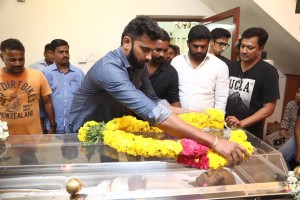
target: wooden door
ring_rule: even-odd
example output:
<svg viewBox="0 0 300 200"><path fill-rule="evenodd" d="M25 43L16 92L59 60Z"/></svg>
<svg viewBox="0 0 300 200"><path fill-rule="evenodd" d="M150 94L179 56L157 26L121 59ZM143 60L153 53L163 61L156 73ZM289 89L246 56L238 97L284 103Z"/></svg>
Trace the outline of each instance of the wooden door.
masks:
<svg viewBox="0 0 300 200"><path fill-rule="evenodd" d="M185 52L186 47L185 49L187 37L190 28L197 24L203 24L207 26L210 30L214 27L221 27L226 29L230 31L232 36L229 41L231 47L224 51L222 55L234 61L237 60L237 54L236 56L237 49L235 45L239 38L239 33L240 13L240 7L237 7L230 10L225 11L221 13L205 18L204 16L162 16L149 16L162 24L168 22L173 23L173 29L174 27L174 23L185 23L183 24L189 23L189 26L182 29L184 37L180 38L175 38L172 42L184 48L181 52ZM168 28L163 27L164 29L170 33L170 30L167 30ZM167 27L171 25L170 24L165 26ZM172 34L170 34L170 35L172 39ZM184 47L183 43L185 42Z"/></svg>

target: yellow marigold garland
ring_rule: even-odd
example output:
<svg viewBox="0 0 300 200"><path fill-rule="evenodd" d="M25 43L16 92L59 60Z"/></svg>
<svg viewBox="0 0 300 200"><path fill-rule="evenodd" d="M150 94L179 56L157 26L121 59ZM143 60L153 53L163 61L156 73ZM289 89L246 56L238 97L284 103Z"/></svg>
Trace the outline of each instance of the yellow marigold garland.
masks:
<svg viewBox="0 0 300 200"><path fill-rule="evenodd" d="M238 129L231 132L229 140L235 142L239 144L245 148L249 155L252 155L254 151L254 149L251 143L247 141L247 136L243 130ZM209 159L209 168L213 169L217 169L221 167L226 166L228 163L228 161L223 157L217 153L210 149L207 154L207 155Z"/></svg>
<svg viewBox="0 0 300 200"><path fill-rule="evenodd" d="M113 148L120 152L124 152L128 154L136 156L138 155L142 155L146 157L162 157L175 159L179 159L181 164L185 164L202 169L216 169L227 165L227 160L216 152L202 145L186 139L176 141L170 140L157 140L152 138L157 138L157 135L163 134L163 131L156 127L151 127L148 122L143 121L131 116L124 116L124 117L111 120L107 123L103 132L103 142ZM192 113L179 115L183 120L199 129L207 128L218 129L223 129L224 113L216 109L210 109L203 113ZM251 156L255 148L247 140L247 136L243 130L236 130L231 132L230 140L238 143L244 147ZM88 128L94 124L95 126L95 122L88 122L81 128L80 128L78 137L80 141L85 141L79 138L83 138ZM152 133L152 137L146 137L142 135L135 135L136 132L141 133ZM198 155L188 156L193 155L192 151Z"/></svg>
<svg viewBox="0 0 300 200"><path fill-rule="evenodd" d="M218 129L223 129L224 123L224 112L223 112L220 110L213 108L211 109L209 109L202 113L190 113L180 114L179 117L189 124L201 130L205 128Z"/></svg>
<svg viewBox="0 0 300 200"><path fill-rule="evenodd" d="M165 157L174 158L181 152L182 148L179 141L165 140L156 140L152 138L146 138L141 135L137 136L130 132L138 132L153 133L154 138L156 134L161 134L164 132L156 127L151 127L148 122L138 120L134 117L130 116L123 116L125 117L113 119L106 124L106 128L104 132L103 142L108 145L120 152L124 152L135 156L138 155L142 155L146 157L154 156L161 157Z"/></svg>
<svg viewBox="0 0 300 200"><path fill-rule="evenodd" d="M132 116L125 116L121 118L116 118L110 121L106 124L106 129L109 130L122 130L126 132L142 132L159 133L163 133L163 131L156 127L152 127L149 123L145 121L139 120Z"/></svg>
<svg viewBox="0 0 300 200"><path fill-rule="evenodd" d="M131 133L127 133L124 131L118 130L112 131L114 130L105 130L103 139L104 143L110 146L120 152L124 152L128 154L136 156L138 155L142 155L146 157L154 157L152 156L160 157L164 157L175 158L182 151L182 147L179 141L163 140L157 140L150 138L145 138L142 136L137 136Z"/></svg>

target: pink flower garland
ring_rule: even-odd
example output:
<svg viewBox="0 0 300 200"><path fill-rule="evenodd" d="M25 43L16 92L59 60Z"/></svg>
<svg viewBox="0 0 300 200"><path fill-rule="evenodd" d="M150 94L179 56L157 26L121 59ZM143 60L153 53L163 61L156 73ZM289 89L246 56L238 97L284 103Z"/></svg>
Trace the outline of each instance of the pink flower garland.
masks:
<svg viewBox="0 0 300 200"><path fill-rule="evenodd" d="M183 148L182 152L178 155L177 162L177 163L193 167L199 169L208 169L209 167L209 160L207 156L207 152L209 149L209 148L198 143L192 140L188 139L182 139L181 142Z"/></svg>

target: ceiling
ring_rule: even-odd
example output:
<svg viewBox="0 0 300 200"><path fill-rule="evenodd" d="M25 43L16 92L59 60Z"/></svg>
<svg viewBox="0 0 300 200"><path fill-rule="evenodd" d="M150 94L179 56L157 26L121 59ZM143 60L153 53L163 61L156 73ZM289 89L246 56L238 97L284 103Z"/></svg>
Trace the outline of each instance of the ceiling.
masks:
<svg viewBox="0 0 300 200"><path fill-rule="evenodd" d="M252 0L229 0L225 1L215 0L201 0L205 5L215 13L220 13L231 9L236 7L240 7L241 11L240 24L240 34L248 28L251 27L261 27L265 29L269 34L269 38L267 43L265 49L268 53L268 59L274 60L274 65L284 74L294 74L300 75L300 44L298 40L297 40L279 24L263 10Z"/></svg>

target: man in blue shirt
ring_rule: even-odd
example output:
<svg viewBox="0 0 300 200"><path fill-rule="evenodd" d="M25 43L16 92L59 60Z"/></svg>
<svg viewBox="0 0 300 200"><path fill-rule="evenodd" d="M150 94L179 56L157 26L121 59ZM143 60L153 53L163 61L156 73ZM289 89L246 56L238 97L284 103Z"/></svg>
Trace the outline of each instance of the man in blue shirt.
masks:
<svg viewBox="0 0 300 200"><path fill-rule="evenodd" d="M51 43L49 43L45 45L44 50L44 59L38 61L30 65L29 64L29 68L35 69L41 71L45 69L54 62L54 57L51 46ZM40 99L39 107L40 105L40 117L42 128L44 133L47 133L47 129L46 131L45 126L46 115L45 115L43 102Z"/></svg>
<svg viewBox="0 0 300 200"><path fill-rule="evenodd" d="M41 71L45 69L50 65L53 64L54 60L53 53L51 48L51 44L49 43L45 45L44 50L44 59L38 61L30 65L29 68L35 69Z"/></svg>
<svg viewBox="0 0 300 200"><path fill-rule="evenodd" d="M52 49L54 56L54 63L42 71L47 79L50 86L53 92L52 92L51 96L54 107L56 123L57 123L56 132L59 133L69 133L69 124L68 117L70 110L74 94L80 86L84 78L84 74L81 69L70 64L69 59L70 56L69 51L69 47L68 43L64 40L60 39L56 39L51 42ZM49 129L50 124L46 122L46 128Z"/></svg>
<svg viewBox="0 0 300 200"><path fill-rule="evenodd" d="M188 138L215 149L217 152L226 157L230 164L238 164L242 161L243 155L249 156L244 148L236 143L215 137L203 131L197 129L186 123L176 115L185 111L181 108L170 106L166 100L161 100L156 96L149 79L146 64L151 58L152 51L156 48L156 40L161 36L161 30L155 21L148 17L144 16L139 16L132 20L124 29L121 39L121 47L115 50L110 52L94 64L87 74L81 86L74 96L70 113L70 130L77 131L86 121L93 120L106 122L114 118L124 116L128 110L133 112L151 124L156 126L173 136L180 138Z"/></svg>

